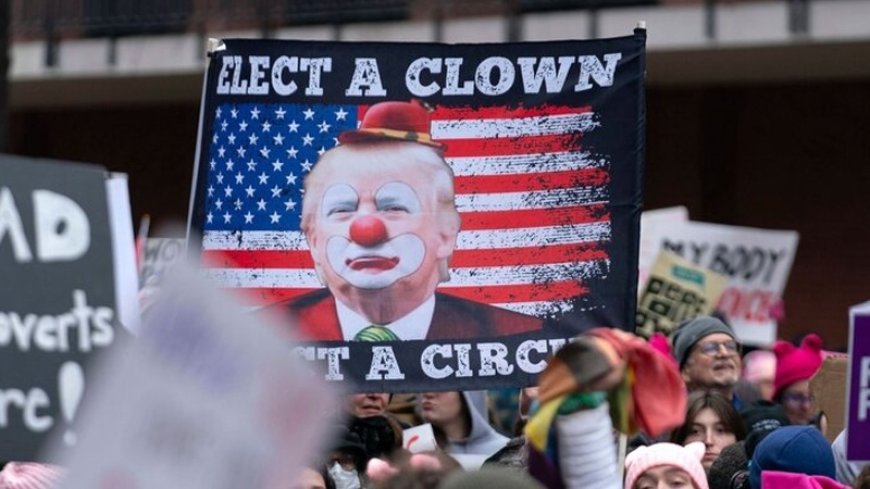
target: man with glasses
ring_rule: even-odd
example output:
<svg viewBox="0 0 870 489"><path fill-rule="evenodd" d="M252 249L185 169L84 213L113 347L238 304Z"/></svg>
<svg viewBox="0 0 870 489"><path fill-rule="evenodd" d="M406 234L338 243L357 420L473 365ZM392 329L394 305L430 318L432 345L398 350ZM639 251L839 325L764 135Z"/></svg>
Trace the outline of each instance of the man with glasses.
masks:
<svg viewBox="0 0 870 489"><path fill-rule="evenodd" d="M739 412L744 405L735 394L734 388L740 377L742 365L739 344L732 329L718 318L707 316L700 316L681 323L672 335L673 348L684 381L689 391L703 389L716 390L726 397Z"/></svg>

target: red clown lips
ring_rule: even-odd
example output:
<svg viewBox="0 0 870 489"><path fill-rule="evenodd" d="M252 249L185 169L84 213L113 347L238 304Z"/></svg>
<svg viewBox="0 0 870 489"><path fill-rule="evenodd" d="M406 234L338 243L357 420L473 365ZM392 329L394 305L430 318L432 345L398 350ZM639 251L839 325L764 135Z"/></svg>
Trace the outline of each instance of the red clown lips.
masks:
<svg viewBox="0 0 870 489"><path fill-rule="evenodd" d="M359 271L367 270L376 271L380 271L389 270L395 267L399 262L399 257L394 257L390 258L374 256L365 256L351 260L349 259L345 262L352 270Z"/></svg>

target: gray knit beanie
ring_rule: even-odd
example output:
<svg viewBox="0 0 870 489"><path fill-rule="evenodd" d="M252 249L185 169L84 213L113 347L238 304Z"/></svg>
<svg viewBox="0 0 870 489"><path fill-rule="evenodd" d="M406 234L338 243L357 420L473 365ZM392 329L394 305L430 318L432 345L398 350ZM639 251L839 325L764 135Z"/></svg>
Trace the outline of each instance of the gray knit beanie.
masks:
<svg viewBox="0 0 870 489"><path fill-rule="evenodd" d="M681 369L684 365L687 359L690 350L701 339L711 334L718 333L723 333L736 339L734 332L729 326L717 318L709 316L699 316L685 321L684 321L676 328L672 335L672 342L675 356Z"/></svg>

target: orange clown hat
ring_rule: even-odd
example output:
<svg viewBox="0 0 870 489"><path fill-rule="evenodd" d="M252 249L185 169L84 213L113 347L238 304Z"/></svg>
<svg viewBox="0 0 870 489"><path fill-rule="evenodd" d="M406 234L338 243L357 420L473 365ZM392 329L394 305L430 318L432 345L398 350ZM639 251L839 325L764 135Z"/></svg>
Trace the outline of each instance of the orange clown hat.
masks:
<svg viewBox="0 0 870 489"><path fill-rule="evenodd" d="M431 122L430 109L417 99L409 102L391 101L378 103L370 107L366 112L359 129L346 131L339 135L339 141L343 144L347 144L383 140L394 140L415 142L443 150L445 145L432 139L430 131Z"/></svg>

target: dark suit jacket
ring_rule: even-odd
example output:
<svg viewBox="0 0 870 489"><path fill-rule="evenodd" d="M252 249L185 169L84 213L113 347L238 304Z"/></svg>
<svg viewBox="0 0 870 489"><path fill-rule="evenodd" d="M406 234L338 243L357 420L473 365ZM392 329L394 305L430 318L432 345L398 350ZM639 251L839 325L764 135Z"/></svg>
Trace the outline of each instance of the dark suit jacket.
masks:
<svg viewBox="0 0 870 489"><path fill-rule="evenodd" d="M436 292L433 318L428 330L426 340L469 339L510 335L540 330L544 326L541 319L450 295ZM269 306L265 309L271 313L278 313L295 321L297 337L302 340L343 341L342 334L336 311L335 297L325 288Z"/></svg>

